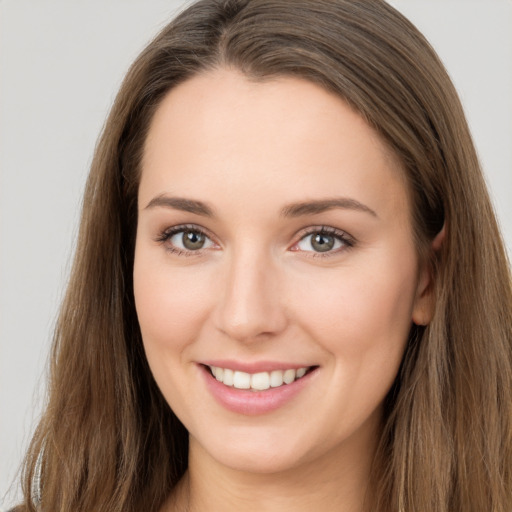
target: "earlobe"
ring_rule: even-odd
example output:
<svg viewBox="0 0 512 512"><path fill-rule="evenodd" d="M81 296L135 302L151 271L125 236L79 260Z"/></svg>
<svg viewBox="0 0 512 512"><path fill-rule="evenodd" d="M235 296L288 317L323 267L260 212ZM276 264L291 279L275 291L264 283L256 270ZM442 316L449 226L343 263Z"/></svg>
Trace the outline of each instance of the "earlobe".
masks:
<svg viewBox="0 0 512 512"><path fill-rule="evenodd" d="M435 252L439 251L444 242L444 241L446 237L446 224L443 224L443 226L433 240L431 246L434 252Z"/></svg>
<svg viewBox="0 0 512 512"><path fill-rule="evenodd" d="M421 269L412 316L413 324L425 326L429 324L432 319L435 305L434 288L434 273L429 261L424 263L423 268ZM431 244L431 251L438 252L442 246L445 239L446 233L445 224L433 240Z"/></svg>
<svg viewBox="0 0 512 512"><path fill-rule="evenodd" d="M433 288L433 277L429 267L426 263L421 271L418 283L414 305L412 315L413 324L425 326L431 321L433 314L434 307Z"/></svg>

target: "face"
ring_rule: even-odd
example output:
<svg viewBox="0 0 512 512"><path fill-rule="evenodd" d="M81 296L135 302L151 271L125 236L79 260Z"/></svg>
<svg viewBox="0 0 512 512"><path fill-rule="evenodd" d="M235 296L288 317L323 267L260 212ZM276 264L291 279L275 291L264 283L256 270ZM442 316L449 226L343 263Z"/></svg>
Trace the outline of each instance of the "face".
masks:
<svg viewBox="0 0 512 512"><path fill-rule="evenodd" d="M137 312L148 362L164 397L190 433L190 448L230 468L260 472L279 471L346 453L359 457L375 441L384 398L396 375L412 323L428 322L427 274L420 268L413 241L409 200L401 166L372 129L338 97L309 82L289 77L254 83L235 71L219 70L196 76L171 91L156 111L146 142L139 193L139 210L134 269L134 286Z"/></svg>

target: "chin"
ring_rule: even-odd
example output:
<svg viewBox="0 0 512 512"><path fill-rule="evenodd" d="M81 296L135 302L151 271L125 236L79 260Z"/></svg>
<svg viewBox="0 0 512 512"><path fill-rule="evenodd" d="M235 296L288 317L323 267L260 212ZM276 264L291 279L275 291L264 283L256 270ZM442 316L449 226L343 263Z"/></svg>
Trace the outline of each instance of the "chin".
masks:
<svg viewBox="0 0 512 512"><path fill-rule="evenodd" d="M205 446L194 446L199 443L191 442L191 456L194 457L194 450L206 451L216 463L236 471L257 474L270 474L283 472L301 465L306 457L303 443L287 439L284 443L282 437L272 436L264 436L259 439L249 433L247 437L233 436L222 437L219 443L205 443ZM232 439L232 442L226 443L226 439Z"/></svg>

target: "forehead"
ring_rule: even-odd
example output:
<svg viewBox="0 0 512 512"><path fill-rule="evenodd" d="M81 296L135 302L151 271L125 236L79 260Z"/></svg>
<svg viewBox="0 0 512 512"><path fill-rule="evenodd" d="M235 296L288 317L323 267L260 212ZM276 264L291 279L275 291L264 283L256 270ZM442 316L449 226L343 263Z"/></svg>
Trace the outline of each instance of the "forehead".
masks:
<svg viewBox="0 0 512 512"><path fill-rule="evenodd" d="M389 210L390 203L403 202L407 194L402 166L393 153L369 125L339 97L306 80L290 77L281 77L262 82L250 80L237 71L220 69L193 77L169 92L154 115L145 145L139 196L149 198L150 193L179 191L187 194L211 196L218 184L236 189L239 194L275 194L284 202L300 199L305 195L356 194ZM388 201L381 201L386 193Z"/></svg>

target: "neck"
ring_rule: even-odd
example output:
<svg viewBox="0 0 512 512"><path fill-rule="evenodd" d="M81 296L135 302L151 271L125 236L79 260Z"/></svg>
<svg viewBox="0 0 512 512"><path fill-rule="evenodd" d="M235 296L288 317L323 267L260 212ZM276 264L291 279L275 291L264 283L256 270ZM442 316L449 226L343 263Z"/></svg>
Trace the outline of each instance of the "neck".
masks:
<svg viewBox="0 0 512 512"><path fill-rule="evenodd" d="M257 473L239 470L228 467L214 460L192 437L190 441L189 469L177 487L164 508L164 512L204 512L214 510L223 510L223 512L289 512L298 512L315 510L343 512L366 512L365 504L370 490L370 472L377 442L369 442L366 435L359 439L352 439L311 461L305 461L283 471L267 473ZM372 439L376 440L374 429Z"/></svg>

